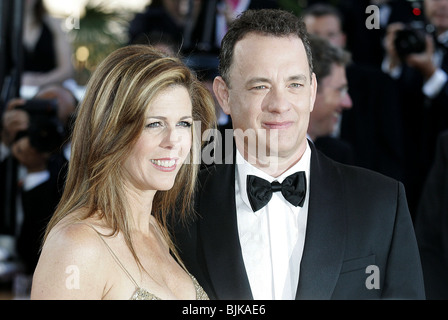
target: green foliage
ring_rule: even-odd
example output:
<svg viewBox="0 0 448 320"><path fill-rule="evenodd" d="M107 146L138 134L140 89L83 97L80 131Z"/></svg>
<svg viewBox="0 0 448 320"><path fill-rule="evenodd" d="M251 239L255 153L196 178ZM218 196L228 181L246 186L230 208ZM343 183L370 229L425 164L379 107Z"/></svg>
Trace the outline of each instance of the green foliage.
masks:
<svg viewBox="0 0 448 320"><path fill-rule="evenodd" d="M94 5L90 0L85 7L85 12L79 21L79 28L72 29L69 34L71 38L72 44L75 51L82 46L86 47L89 52L88 60L80 66L77 66L78 72L83 74L82 79L76 79L81 82L85 82L89 75L95 68L108 54L127 43L127 31L129 20L131 17L131 13L125 11L121 12L117 12L107 8L104 2L100 2L96 1ZM78 63L75 60L75 65Z"/></svg>

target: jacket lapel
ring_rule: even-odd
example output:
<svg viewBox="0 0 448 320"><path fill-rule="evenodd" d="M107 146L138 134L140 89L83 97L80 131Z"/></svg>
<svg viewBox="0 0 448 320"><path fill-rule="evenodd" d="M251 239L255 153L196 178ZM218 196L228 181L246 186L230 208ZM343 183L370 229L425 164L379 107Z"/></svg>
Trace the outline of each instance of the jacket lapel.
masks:
<svg viewBox="0 0 448 320"><path fill-rule="evenodd" d="M304 249L301 264L299 281L296 299L330 299L338 279L344 256L346 225L344 207L344 195L343 182L338 169L333 162L318 152L312 143L310 144L312 150L310 174L310 194L308 215Z"/></svg>
<svg viewBox="0 0 448 320"><path fill-rule="evenodd" d="M237 300L238 299L252 299L252 295L243 260L242 255L237 226L236 210L235 203L235 168L233 164L227 164L210 168L210 170L217 170L213 174L213 179L206 179L202 187L203 193L199 211L205 213L198 226L204 253L204 258L209 276L217 299Z"/></svg>

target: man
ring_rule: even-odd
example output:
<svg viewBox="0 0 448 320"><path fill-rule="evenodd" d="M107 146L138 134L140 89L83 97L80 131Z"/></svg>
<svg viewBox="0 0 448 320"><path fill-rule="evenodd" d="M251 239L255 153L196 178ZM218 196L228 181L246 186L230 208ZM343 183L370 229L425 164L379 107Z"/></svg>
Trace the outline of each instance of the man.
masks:
<svg viewBox="0 0 448 320"><path fill-rule="evenodd" d="M72 92L63 86L51 84L43 87L29 100L15 98L8 101L7 109L3 115L0 145L6 157L0 160L0 174L1 188L10 188L9 198L5 198L6 192L0 192L0 221L11 221L8 225L0 223L0 230L6 234L14 236L16 245L15 251L20 261L21 269L17 277L19 283L30 283L40 252L42 233L60 198L65 181L68 159L65 151L70 149L67 140L72 120L78 101ZM9 201L10 214L4 218L5 201ZM12 169L8 168L7 161L11 161ZM9 169L10 179L5 179Z"/></svg>
<svg viewBox="0 0 448 320"><path fill-rule="evenodd" d="M316 74L316 79L319 84L317 90L313 112L311 112L308 130L308 136L315 144L318 149L334 160L348 164L354 164L354 155L352 146L346 142L336 137L332 136L339 125L343 111L352 108L352 102L348 90L345 68L350 59L350 54L341 48L332 45L325 39L317 36L309 37L312 50L314 73Z"/></svg>
<svg viewBox="0 0 448 320"><path fill-rule="evenodd" d="M321 154L307 139L309 118L315 102L317 86L305 25L294 15L285 11L264 9L258 11L246 10L232 25L223 40L220 56L220 75L214 79L214 92L223 110L231 116L235 135L234 158L201 172L196 205L199 217L185 230L178 230L176 240L187 268L198 279L211 299L425 299L419 254L402 184L372 171L340 164ZM268 190L262 188L267 184Z"/></svg>
<svg viewBox="0 0 448 320"><path fill-rule="evenodd" d="M335 7L329 4L318 3L306 8L303 13L303 20L306 25L308 32L326 39L335 46L342 48L346 47L347 38L342 29L342 25L343 17L339 10Z"/></svg>
<svg viewBox="0 0 448 320"><path fill-rule="evenodd" d="M205 53L211 53L214 57L219 51L221 41L230 23L242 12L248 9L253 9L280 8L279 0L258 0L254 1L248 0L210 0L201 2L201 7L196 24L195 25L192 34L192 43L195 47L196 50L199 50Z"/></svg>
<svg viewBox="0 0 448 320"><path fill-rule="evenodd" d="M404 143L406 160L406 186L411 212L415 211L421 195L422 188L434 158L437 138L441 132L448 129L448 60L447 56L448 44L448 0L424 0L423 7L426 29L413 28L426 33L422 41L425 45L425 49L421 52L414 52L403 56L399 54L401 45L397 45L396 38L399 31L405 29L408 24L398 22L390 24L387 30L385 41L386 56L381 67L396 80L401 101L405 139ZM434 31L428 32L431 28Z"/></svg>
<svg viewBox="0 0 448 320"><path fill-rule="evenodd" d="M352 100L352 108L343 110L338 132L334 134L352 146L355 156L355 164L381 173L401 181L404 181L404 159L401 108L399 104L394 81L387 75L372 67L364 66L352 61L346 65L346 74L348 85L348 92ZM341 13L336 7L329 4L316 4L307 8L303 13L303 18L309 33L326 39L335 46L346 49L347 38L342 26L344 21Z"/></svg>

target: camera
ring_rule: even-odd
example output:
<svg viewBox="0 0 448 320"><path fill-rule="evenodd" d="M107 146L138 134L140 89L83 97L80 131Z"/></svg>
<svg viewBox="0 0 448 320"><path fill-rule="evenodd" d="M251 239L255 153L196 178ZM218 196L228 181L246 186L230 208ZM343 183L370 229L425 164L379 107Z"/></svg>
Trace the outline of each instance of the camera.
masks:
<svg viewBox="0 0 448 320"><path fill-rule="evenodd" d="M411 25L407 25L404 29L397 31L396 36L394 43L394 46L398 55L401 60L405 59L409 54L425 52L426 48L426 33L424 27L416 27Z"/></svg>
<svg viewBox="0 0 448 320"><path fill-rule="evenodd" d="M16 109L20 109L25 111L31 116L29 117L38 116L57 117L58 108L57 101L53 99L32 99L26 101L25 104L17 106Z"/></svg>
<svg viewBox="0 0 448 320"><path fill-rule="evenodd" d="M25 104L16 107L16 109L20 109L26 111L30 118L30 123L28 129L17 134L16 139L17 140L25 136L29 137L31 145L40 152L50 152L54 151L61 146L65 138L65 133L63 125L57 116L58 110L58 105L56 100L44 99L32 99L26 101Z"/></svg>

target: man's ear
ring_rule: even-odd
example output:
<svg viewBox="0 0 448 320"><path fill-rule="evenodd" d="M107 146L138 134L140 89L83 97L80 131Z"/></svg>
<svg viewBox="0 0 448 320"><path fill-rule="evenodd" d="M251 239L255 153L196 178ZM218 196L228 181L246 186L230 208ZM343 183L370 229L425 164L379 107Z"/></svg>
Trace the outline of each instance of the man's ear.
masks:
<svg viewBox="0 0 448 320"><path fill-rule="evenodd" d="M316 101L317 87L317 79L315 73L312 73L312 77L310 87L310 112L312 112L314 107L315 99Z"/></svg>
<svg viewBox="0 0 448 320"><path fill-rule="evenodd" d="M224 80L221 76L216 76L213 82L213 89L216 98L224 113L228 115L230 114L229 101L228 102L229 96L229 94L227 85Z"/></svg>

